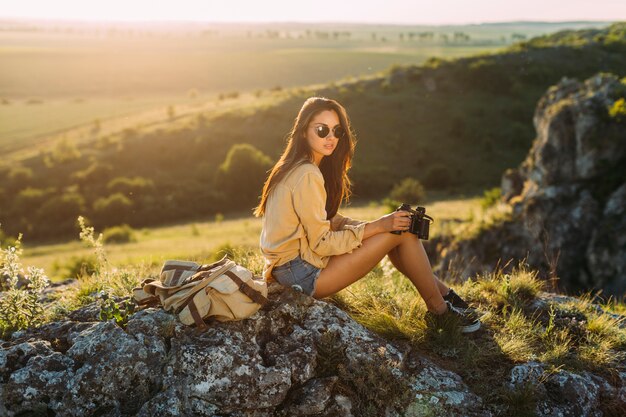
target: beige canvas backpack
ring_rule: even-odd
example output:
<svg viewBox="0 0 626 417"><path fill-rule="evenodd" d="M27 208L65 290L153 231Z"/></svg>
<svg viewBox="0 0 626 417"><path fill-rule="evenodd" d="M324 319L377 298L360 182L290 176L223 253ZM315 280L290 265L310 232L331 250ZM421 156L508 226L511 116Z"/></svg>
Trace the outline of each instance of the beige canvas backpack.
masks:
<svg viewBox="0 0 626 417"><path fill-rule="evenodd" d="M149 278L142 281L140 286L133 290L135 300L139 306L153 306L162 305L164 309L178 315L181 322L187 325L196 324L198 331L204 331L207 327L203 319L214 316L218 321L228 321L244 319L256 313L267 300L267 283L260 277L254 276L252 272L224 256L221 260L211 264L201 265L190 261L168 260L163 265L160 274L160 280Z"/></svg>

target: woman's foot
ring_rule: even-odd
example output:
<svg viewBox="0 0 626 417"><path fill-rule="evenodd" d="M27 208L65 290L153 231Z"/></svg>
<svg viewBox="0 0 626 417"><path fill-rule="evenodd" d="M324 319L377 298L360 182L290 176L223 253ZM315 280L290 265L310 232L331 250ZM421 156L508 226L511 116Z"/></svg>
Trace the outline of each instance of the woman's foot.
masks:
<svg viewBox="0 0 626 417"><path fill-rule="evenodd" d="M449 293L442 297L446 301L450 302L454 307L463 311L470 311L476 313L475 309L469 306L467 302L460 297L452 288L449 288Z"/></svg>
<svg viewBox="0 0 626 417"><path fill-rule="evenodd" d="M471 309L465 309L458 308L451 304L450 301L445 300L445 304L447 308L443 313L439 314L429 311L427 312L427 316L431 316L432 320L438 316L442 317L445 315L451 315L457 320L462 333L470 333L478 330L481 324L477 314Z"/></svg>

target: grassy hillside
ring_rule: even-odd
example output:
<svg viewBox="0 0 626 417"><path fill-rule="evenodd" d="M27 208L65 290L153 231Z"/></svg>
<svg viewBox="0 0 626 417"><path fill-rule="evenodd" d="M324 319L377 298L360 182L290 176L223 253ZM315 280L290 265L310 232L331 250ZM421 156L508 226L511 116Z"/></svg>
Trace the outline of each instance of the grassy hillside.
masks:
<svg viewBox="0 0 626 417"><path fill-rule="evenodd" d="M604 30L568 31L518 44L501 53L449 60L433 59L422 65L396 66L369 78L342 80L329 84L281 90L229 109L170 116L169 124L160 127L128 129L121 134L100 137L87 147L67 143L2 170L1 221L7 233L28 232L28 239L69 236L75 233L74 220L79 213L85 215L100 227L126 222L138 227L191 219L212 218L216 212L227 212L230 208L251 209L257 196L251 193L241 200L237 190L220 188L223 181L214 182L221 164L225 170L238 164L246 169L232 171L236 183L258 191L267 167L260 162L263 153L275 161L284 146L285 135L305 98L314 94L336 98L346 106L358 138L357 151L352 172L356 199L379 198L386 194L394 183L407 176L417 177L430 190L471 190L498 185L501 171L519 163L526 154L534 135L532 116L536 102L546 89L564 76L586 78L599 71L611 71L623 78L626 65L626 45L625 24L615 24ZM228 155L230 148L239 143L249 143L262 153L247 152Z"/></svg>

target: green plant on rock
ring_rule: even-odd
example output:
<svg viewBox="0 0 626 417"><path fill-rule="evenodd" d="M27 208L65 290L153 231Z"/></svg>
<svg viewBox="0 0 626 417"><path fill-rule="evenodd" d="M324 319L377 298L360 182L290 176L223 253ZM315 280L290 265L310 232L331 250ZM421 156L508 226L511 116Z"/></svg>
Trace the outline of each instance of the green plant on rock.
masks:
<svg viewBox="0 0 626 417"><path fill-rule="evenodd" d="M105 291L102 291L97 295L100 303L100 308L99 319L103 321L114 319L119 326L124 327L128 321L129 317L135 312L135 302L131 299L124 300L117 302L111 297L109 293Z"/></svg>
<svg viewBox="0 0 626 417"><path fill-rule="evenodd" d="M14 246L10 246L6 249L0 248L0 277L4 282L6 278L6 289L0 299L0 332L2 337L10 333L42 323L45 315L44 309L39 299L40 295L49 284L48 278L45 274L43 269L30 266L25 273L18 257L22 254L21 243L22 234L20 234ZM22 282L19 286L21 277Z"/></svg>
<svg viewBox="0 0 626 417"><path fill-rule="evenodd" d="M138 268L121 268L113 267L109 264L105 250L102 243L103 237L102 233L95 237L94 227L86 227L84 218L79 215L78 222L81 228L80 237L82 241L93 247L96 257L95 268L91 274L82 276L78 286L66 291L68 294L64 301L67 305L63 307L69 310L75 309L92 302L98 299L98 295L103 291L112 296L126 297L132 293L132 289L138 285L142 267Z"/></svg>

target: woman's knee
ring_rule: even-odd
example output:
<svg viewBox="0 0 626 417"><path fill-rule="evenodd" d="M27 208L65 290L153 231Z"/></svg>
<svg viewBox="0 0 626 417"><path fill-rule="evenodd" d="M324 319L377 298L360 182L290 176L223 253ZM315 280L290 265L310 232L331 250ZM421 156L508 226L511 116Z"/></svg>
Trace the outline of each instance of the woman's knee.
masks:
<svg viewBox="0 0 626 417"><path fill-rule="evenodd" d="M413 244L417 242L419 242L419 238L415 234L408 232L402 232L399 236L399 241L398 245L405 243L409 243Z"/></svg>

